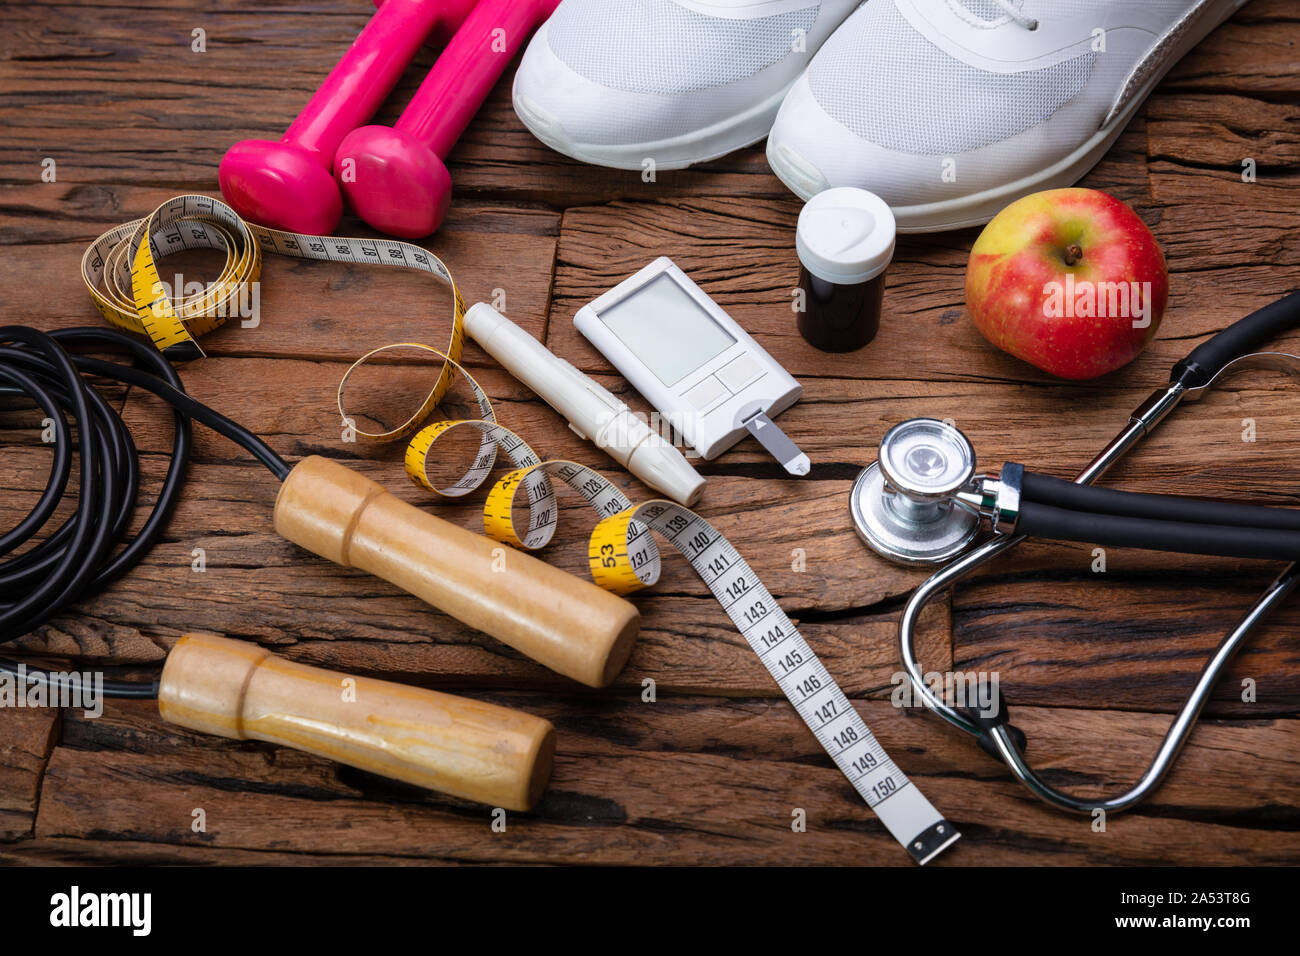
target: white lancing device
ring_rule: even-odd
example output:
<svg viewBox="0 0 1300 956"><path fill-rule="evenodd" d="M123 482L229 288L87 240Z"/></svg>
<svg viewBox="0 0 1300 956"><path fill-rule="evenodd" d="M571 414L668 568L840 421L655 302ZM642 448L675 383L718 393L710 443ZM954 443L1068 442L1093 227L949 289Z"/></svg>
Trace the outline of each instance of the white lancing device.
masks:
<svg viewBox="0 0 1300 956"><path fill-rule="evenodd" d="M468 310L464 320L467 333L514 376L540 396L567 420L570 428L583 439L590 440L647 485L685 505L695 504L706 482L680 453L618 398L568 362L559 357L487 303L478 303Z"/></svg>
<svg viewBox="0 0 1300 956"><path fill-rule="evenodd" d="M797 402L803 391L801 385L668 257L661 257L577 312L574 325L694 447L705 460L712 460L750 433L792 474L806 475L811 467L808 459L770 419Z"/></svg>

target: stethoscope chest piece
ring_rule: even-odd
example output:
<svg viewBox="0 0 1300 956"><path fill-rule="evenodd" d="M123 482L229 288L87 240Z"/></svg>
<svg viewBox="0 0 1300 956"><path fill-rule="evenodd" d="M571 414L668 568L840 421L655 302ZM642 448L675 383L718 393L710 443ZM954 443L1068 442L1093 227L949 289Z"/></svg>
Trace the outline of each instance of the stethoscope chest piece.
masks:
<svg viewBox="0 0 1300 956"><path fill-rule="evenodd" d="M851 491L850 508L857 533L867 545L886 558L903 564L924 565L943 563L964 551L978 532L979 516L953 503L953 495L973 481L976 462L973 446L959 429L943 421L921 418L901 423L890 430L881 441L878 460L860 473Z"/></svg>

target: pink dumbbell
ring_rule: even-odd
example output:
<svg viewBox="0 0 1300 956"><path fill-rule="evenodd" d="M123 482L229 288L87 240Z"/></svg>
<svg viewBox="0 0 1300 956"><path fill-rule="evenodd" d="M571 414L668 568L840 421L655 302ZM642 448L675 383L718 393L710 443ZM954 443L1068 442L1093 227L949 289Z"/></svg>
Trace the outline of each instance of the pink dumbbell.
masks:
<svg viewBox="0 0 1300 956"><path fill-rule="evenodd" d="M336 228L342 213L341 198L330 171L335 151L344 136L373 115L425 39L438 27L447 33L463 22L476 0L375 0L379 9L280 141L246 140L231 146L219 166L219 180L223 195L241 216L259 224L306 234L328 234Z"/></svg>
<svg viewBox="0 0 1300 956"><path fill-rule="evenodd" d="M366 126L346 134L335 155L334 170L341 189L360 217L375 228L389 234L409 238L424 237L439 228L449 206L453 183L443 161L525 40L553 13L560 0L481 0L448 45L394 127Z"/></svg>

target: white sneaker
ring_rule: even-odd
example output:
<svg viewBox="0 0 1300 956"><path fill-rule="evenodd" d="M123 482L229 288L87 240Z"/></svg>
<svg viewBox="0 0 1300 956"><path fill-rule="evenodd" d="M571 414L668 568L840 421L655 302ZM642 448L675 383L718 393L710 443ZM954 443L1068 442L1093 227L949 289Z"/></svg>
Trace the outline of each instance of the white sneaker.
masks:
<svg viewBox="0 0 1300 956"><path fill-rule="evenodd" d="M985 223L1004 206L1030 192L1076 183L1103 155L1169 68L1247 0L869 0L827 41L783 104L766 147L770 166L788 187L805 199L829 187L858 186L879 194L893 207L900 232L935 231Z"/></svg>
<svg viewBox="0 0 1300 956"><path fill-rule="evenodd" d="M565 0L530 42L514 81L513 100L520 119L545 145L583 162L625 169L641 169L648 159L661 169L681 168L718 157L765 138L784 97L817 50L861 0Z"/></svg>

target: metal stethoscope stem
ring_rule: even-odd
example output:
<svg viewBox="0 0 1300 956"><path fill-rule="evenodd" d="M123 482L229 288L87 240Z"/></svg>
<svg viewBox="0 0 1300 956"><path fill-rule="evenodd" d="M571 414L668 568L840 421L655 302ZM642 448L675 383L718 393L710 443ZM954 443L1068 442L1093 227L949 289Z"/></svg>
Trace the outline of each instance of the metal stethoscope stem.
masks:
<svg viewBox="0 0 1300 956"><path fill-rule="evenodd" d="M1280 575L1221 643L1206 663L1194 687L1167 732L1150 766L1135 785L1119 795L1103 799L1078 798L1048 785L1032 770L1005 723L986 732L995 750L1020 781L1040 799L1068 811L1087 814L1099 809L1114 813L1138 803L1158 787L1172 767L1222 671L1257 625L1300 584L1300 564L1293 564ZM943 568L920 586L905 605L899 625L900 652L910 680L925 705L958 729L977 738L987 735L985 730L942 700L924 681L922 666L916 654L915 637L919 618L926 605L961 579L1022 542L1026 535L995 537ZM1076 484L1090 484L1103 475L1186 397L1188 392L1179 384L1157 393L1133 415L1127 427L1076 477Z"/></svg>
<svg viewBox="0 0 1300 956"><path fill-rule="evenodd" d="M928 707L954 726L975 737L984 735L981 727L941 700L925 683L915 648L915 635L920 614L928 604L961 579L1024 541L1025 535L995 537L955 560L934 574L916 589L905 605L899 625L900 649L904 666L914 687ZM1175 408L1186 392L1179 386L1172 386L1167 390L1159 392L1133 414L1129 423L1075 479L1078 484L1090 484L1101 476L1140 441L1148 432Z"/></svg>
<svg viewBox="0 0 1300 956"><path fill-rule="evenodd" d="M1078 798L1047 785L1029 766L1005 726L994 728L990 737L1000 756L1017 777L1039 798L1063 809L1087 815L1099 809L1109 812L1121 811L1143 800L1160 785L1171 769L1192 730L1222 671L1256 627L1300 582L1300 564L1292 564L1273 582L1247 614L1221 642L1205 665L1194 687L1166 733L1151 764L1136 784L1121 794L1101 800Z"/></svg>
<svg viewBox="0 0 1300 956"><path fill-rule="evenodd" d="M914 641L920 616L928 604L960 580L1022 542L1028 535L1014 533L1014 514L1007 530L955 559L919 586L903 608L898 630L901 658L913 688L925 705L956 728L976 738L1000 758L1029 790L1049 804L1077 813L1116 812L1136 804L1156 789L1172 768L1222 672L1254 629L1300 584L1300 561L1289 565L1218 645L1165 735L1149 767L1131 788L1115 796L1102 799L1079 798L1048 785L1029 765L1005 716L980 724L948 704L926 684ZM1300 324L1300 293L1295 293L1248 317L1201 346L1175 368L1171 385L1156 392L1131 415L1129 423L1075 479L1075 484L1090 485L1103 475L1184 400L1195 401L1224 376L1243 369L1264 368L1284 370L1300 378L1300 357L1274 352L1242 354L1258 342ZM883 484L889 495L905 490L895 470L878 463L873 470L885 476L863 474L854 488L853 512L860 534L876 550L905 563L924 563L927 556L910 553L930 549L931 562L952 556L940 553L945 529L899 526L893 529L862 500ZM960 492L952 492L953 506L993 517L996 531L1004 527L999 505L990 506L988 489L975 478ZM950 446L973 477L973 453L962 438ZM946 535L954 539L966 532L956 511ZM897 429L882 442L882 458L889 442ZM1009 498L1018 503L1018 487ZM940 424L926 419L926 428Z"/></svg>

